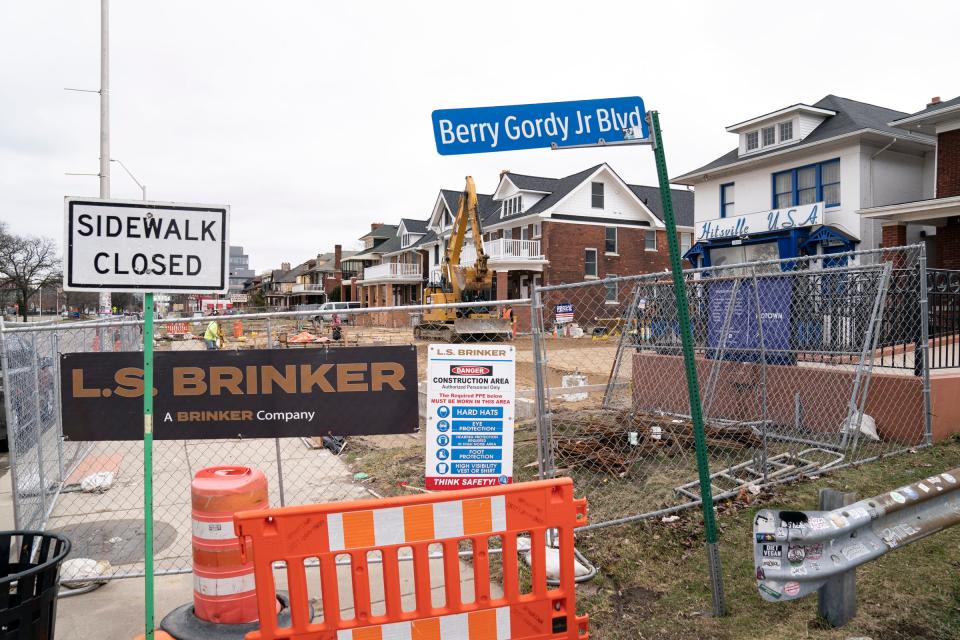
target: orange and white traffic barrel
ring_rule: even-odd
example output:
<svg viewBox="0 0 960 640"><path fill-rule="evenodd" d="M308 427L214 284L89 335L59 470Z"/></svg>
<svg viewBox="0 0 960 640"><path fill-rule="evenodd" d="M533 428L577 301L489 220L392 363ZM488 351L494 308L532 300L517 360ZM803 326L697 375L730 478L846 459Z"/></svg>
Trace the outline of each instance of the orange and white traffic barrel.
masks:
<svg viewBox="0 0 960 640"><path fill-rule="evenodd" d="M261 471L244 466L221 466L199 470L191 483L193 564L194 574L194 613L200 619L219 624L236 624L253 622L258 619L256 594L252 554L247 554L247 562L242 561L240 545L233 526L233 514L238 511L267 508L269 504L267 479Z"/></svg>

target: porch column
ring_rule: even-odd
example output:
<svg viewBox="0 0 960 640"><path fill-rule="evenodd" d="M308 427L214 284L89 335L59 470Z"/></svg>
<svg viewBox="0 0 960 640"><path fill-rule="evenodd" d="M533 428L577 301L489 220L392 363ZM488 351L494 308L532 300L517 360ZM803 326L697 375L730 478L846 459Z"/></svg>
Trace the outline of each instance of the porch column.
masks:
<svg viewBox="0 0 960 640"><path fill-rule="evenodd" d="M892 222L882 224L882 236L881 247L888 248L901 247L907 244L906 232L907 228L906 224L902 222ZM905 255L901 252L885 252L884 257L884 261L893 261L893 268L902 268L905 263Z"/></svg>
<svg viewBox="0 0 960 640"><path fill-rule="evenodd" d="M906 233L906 224L901 222L892 222L882 224L882 247L887 248L903 246L907 244Z"/></svg>
<svg viewBox="0 0 960 640"><path fill-rule="evenodd" d="M508 299L508 285L509 271L496 271L496 300L504 300Z"/></svg>

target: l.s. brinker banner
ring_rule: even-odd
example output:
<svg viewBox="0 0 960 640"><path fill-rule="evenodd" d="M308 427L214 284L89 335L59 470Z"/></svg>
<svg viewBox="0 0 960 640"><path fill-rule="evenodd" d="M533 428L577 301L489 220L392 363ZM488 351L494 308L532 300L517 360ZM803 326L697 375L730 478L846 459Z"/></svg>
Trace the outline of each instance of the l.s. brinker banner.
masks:
<svg viewBox="0 0 960 640"><path fill-rule="evenodd" d="M407 345L321 349L188 352L158 352L155 357L154 421L155 439L190 439L253 438L411 433L419 426L416 349ZM61 355L61 392L64 436L74 441L137 440L142 439L143 381L142 354L135 352L112 353L69 353Z"/></svg>
<svg viewBox="0 0 960 640"><path fill-rule="evenodd" d="M495 152L558 146L587 145L625 140L625 130L635 131L639 128L642 138L649 138L643 101L639 96L625 97L563 102L436 110L432 114L436 148L441 155L450 155Z"/></svg>

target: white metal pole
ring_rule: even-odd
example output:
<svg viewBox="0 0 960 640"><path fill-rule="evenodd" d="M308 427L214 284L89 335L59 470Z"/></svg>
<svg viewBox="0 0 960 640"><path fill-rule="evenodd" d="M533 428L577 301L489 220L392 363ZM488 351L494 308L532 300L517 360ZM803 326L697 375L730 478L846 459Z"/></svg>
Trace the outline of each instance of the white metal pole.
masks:
<svg viewBox="0 0 960 640"><path fill-rule="evenodd" d="M110 198L110 131L109 108L109 0L101 0L101 73L100 96L100 167L99 171L100 189L100 198ZM101 292L99 298L100 313L110 313L112 309L111 304L111 296L109 292Z"/></svg>

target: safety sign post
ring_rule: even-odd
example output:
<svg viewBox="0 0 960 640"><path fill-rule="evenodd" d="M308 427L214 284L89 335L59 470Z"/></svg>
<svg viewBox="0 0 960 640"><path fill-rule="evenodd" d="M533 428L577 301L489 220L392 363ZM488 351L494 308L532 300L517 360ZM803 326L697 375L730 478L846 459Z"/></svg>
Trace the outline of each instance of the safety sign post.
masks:
<svg viewBox="0 0 960 640"><path fill-rule="evenodd" d="M509 484L513 478L513 450L515 407L515 347L506 345L434 345L429 346L428 354L426 467L425 476L426 488L432 490L448 490Z"/></svg>
<svg viewBox="0 0 960 640"><path fill-rule="evenodd" d="M661 196L679 324L693 430L710 575L714 615L723 616L725 609L707 447L698 381L695 366L693 342L668 175L657 111L646 112L642 98L634 96L583 101L440 110L433 112L434 135L438 153L445 155L492 152L536 148L566 149L642 145L653 146ZM573 314L573 309L559 304L555 310L558 325Z"/></svg>
<svg viewBox="0 0 960 640"><path fill-rule="evenodd" d="M152 461L154 392L154 291L165 291L183 293L226 293L228 288L229 206L67 197L65 201L64 232L66 256L63 291L142 292L144 296L143 355L144 548L145 598L145 638L152 640L154 617L154 566Z"/></svg>

